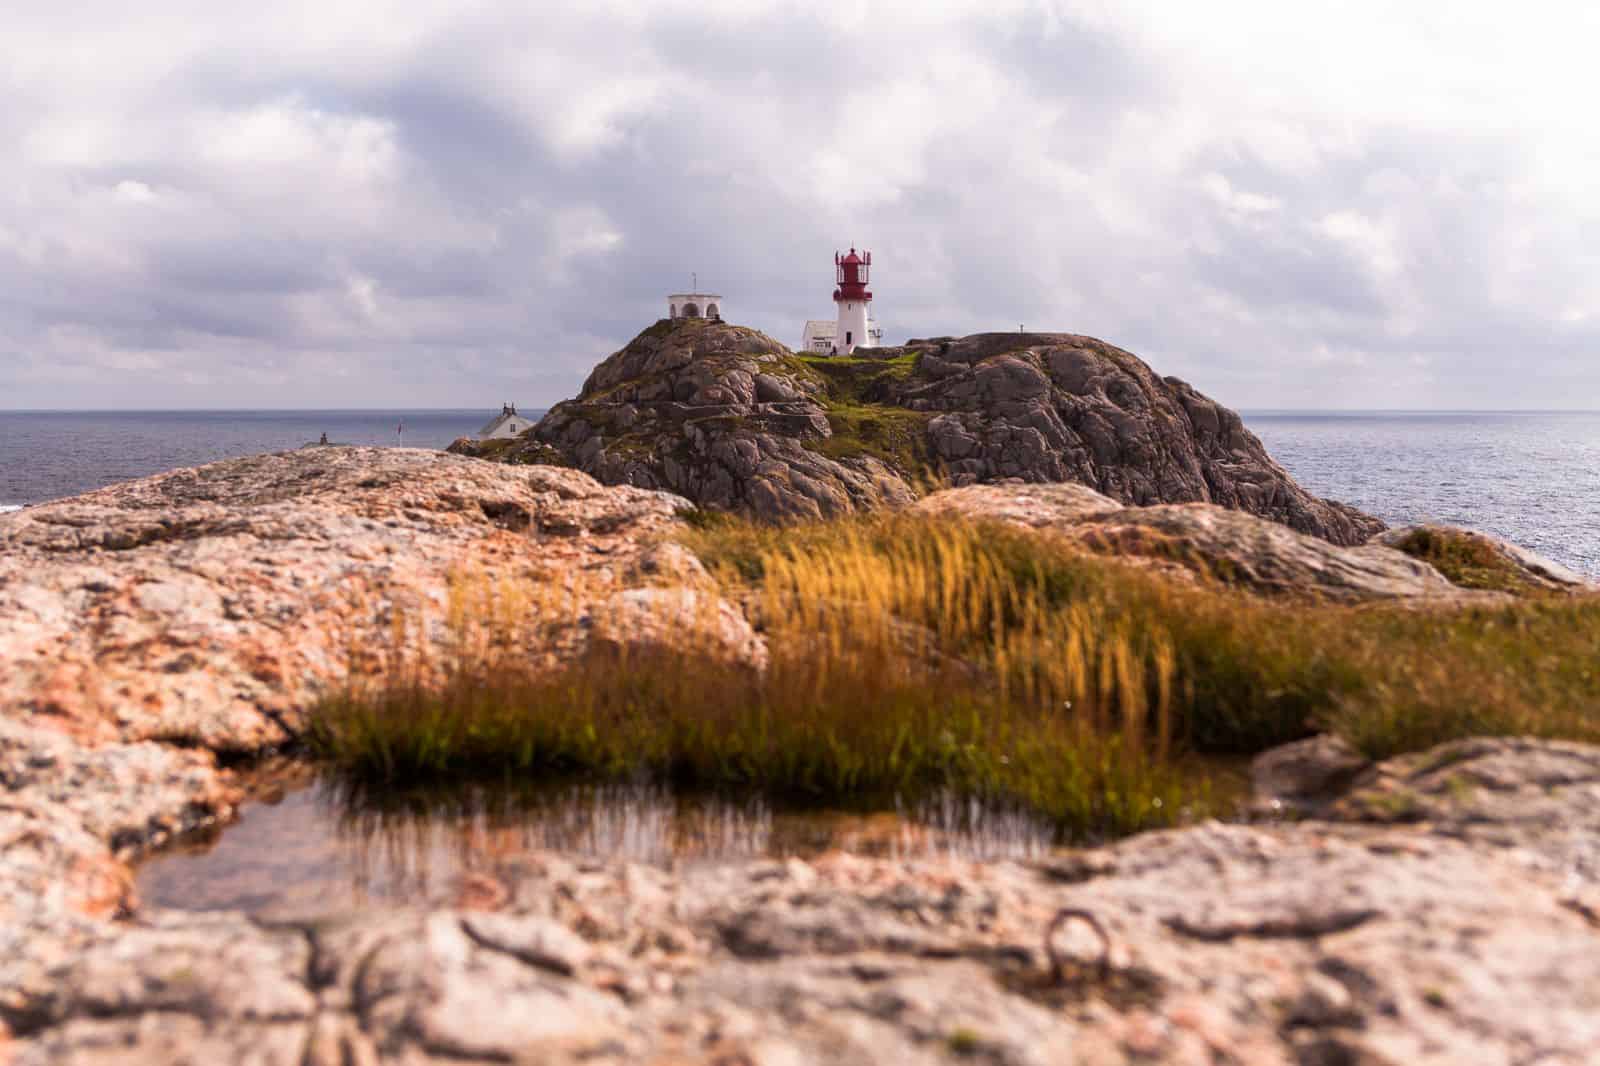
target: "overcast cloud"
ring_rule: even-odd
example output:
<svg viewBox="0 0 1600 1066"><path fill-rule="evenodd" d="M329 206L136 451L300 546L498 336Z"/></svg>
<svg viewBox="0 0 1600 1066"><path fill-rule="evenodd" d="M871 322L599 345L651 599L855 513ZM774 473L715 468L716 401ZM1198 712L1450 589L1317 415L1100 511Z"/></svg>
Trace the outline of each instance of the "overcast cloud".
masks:
<svg viewBox="0 0 1600 1066"><path fill-rule="evenodd" d="M764 4L750 0L639 4L277 2L20 3L0 14L0 408L544 405L572 393L593 363L664 313L664 295L699 280L725 296L730 317L796 345L804 318L831 316L831 254L852 243L873 249L878 316L890 339L1018 327L1093 333L1237 407L1600 407L1600 135L1595 117L1600 8L1576 4L1161 2Z"/></svg>

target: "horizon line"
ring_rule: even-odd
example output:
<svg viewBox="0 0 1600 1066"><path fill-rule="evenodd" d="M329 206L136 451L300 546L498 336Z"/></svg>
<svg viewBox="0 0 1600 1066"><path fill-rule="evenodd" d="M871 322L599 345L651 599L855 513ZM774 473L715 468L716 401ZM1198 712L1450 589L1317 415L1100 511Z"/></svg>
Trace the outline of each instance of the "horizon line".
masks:
<svg viewBox="0 0 1600 1066"><path fill-rule="evenodd" d="M491 404L481 407L109 407L0 408L0 415L15 414L166 414L205 413L209 414L250 413L314 414L329 413L475 413L494 410ZM1244 406L1231 409L1240 414L1599 414L1600 407L1565 408L1509 407L1504 408L1430 407L1305 407ZM555 403L548 405L527 405L529 410L548 411Z"/></svg>

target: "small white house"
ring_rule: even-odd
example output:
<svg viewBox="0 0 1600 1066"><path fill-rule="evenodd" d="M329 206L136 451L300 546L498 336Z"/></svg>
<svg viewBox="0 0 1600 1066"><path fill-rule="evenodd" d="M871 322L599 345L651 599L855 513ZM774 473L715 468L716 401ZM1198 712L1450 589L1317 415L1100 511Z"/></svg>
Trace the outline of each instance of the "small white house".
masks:
<svg viewBox="0 0 1600 1066"><path fill-rule="evenodd" d="M711 293L679 293L668 296L670 319L689 318L723 319L723 299L720 295Z"/></svg>
<svg viewBox="0 0 1600 1066"><path fill-rule="evenodd" d="M504 404L502 412L489 421L477 434L477 438L483 440L513 438L534 426L534 420L518 414L515 404Z"/></svg>
<svg viewBox="0 0 1600 1066"><path fill-rule="evenodd" d="M804 329L801 350L827 355L834 353L837 321L831 320L807 320Z"/></svg>

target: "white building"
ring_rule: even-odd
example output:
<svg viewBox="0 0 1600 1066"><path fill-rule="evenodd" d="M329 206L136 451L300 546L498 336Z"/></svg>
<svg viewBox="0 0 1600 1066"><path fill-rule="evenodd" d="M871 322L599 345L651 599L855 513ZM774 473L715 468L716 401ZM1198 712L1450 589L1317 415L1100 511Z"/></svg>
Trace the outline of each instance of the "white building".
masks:
<svg viewBox="0 0 1600 1066"><path fill-rule="evenodd" d="M723 301L721 295L709 293L679 293L668 296L670 319L689 318L705 318L719 321L724 317L722 309Z"/></svg>
<svg viewBox="0 0 1600 1066"><path fill-rule="evenodd" d="M833 353L837 322L833 320L809 320L805 323L801 348L803 350L825 355Z"/></svg>
<svg viewBox="0 0 1600 1066"><path fill-rule="evenodd" d="M837 286L833 294L836 310L835 321L808 320L803 331L801 349L821 354L849 355L858 347L878 347L882 340L882 331L871 315L872 293L867 289L871 262L871 252L858 253L852 247L846 256L835 255Z"/></svg>
<svg viewBox="0 0 1600 1066"><path fill-rule="evenodd" d="M477 439L484 440L510 438L514 438L534 425L534 421L518 413L514 404L504 404L501 413L489 421L477 434Z"/></svg>

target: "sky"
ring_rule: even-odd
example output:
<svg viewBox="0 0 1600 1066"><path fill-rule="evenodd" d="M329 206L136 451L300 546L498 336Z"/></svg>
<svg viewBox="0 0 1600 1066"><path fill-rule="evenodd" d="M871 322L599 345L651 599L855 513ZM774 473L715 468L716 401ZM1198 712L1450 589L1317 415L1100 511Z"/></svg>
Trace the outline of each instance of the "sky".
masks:
<svg viewBox="0 0 1600 1066"><path fill-rule="evenodd" d="M1172 1L765 3L760 0L545 4L482 2L13 0L0 22L0 408L540 407L575 393L591 366L665 313L665 296L698 281L725 298L725 316L796 346L805 319L831 317L832 255L853 245L873 250L875 310L887 339L1025 328L1094 334L1236 408L1600 408L1600 63L1600 5L1573 3Z"/></svg>

